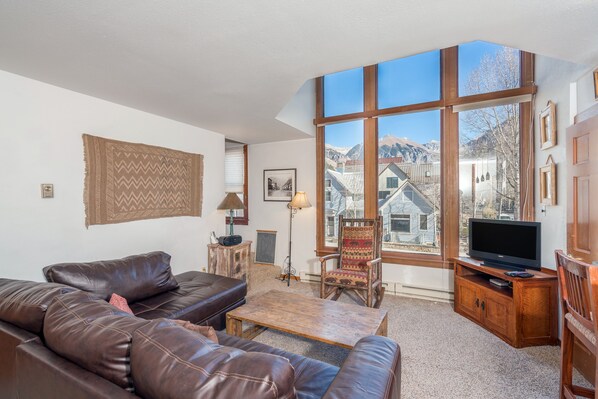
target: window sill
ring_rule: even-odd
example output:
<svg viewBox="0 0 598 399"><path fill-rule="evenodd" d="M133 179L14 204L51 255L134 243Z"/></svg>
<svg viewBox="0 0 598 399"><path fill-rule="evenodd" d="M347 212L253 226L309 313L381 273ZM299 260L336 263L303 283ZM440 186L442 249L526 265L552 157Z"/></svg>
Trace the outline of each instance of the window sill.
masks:
<svg viewBox="0 0 598 399"><path fill-rule="evenodd" d="M382 254L382 259L383 263L396 264L400 264L412 266L447 269L452 269L452 263L448 260L443 260L441 255L431 254L423 254L399 252L383 251ZM315 251L317 256L323 256L335 253L337 253L337 247L323 247Z"/></svg>

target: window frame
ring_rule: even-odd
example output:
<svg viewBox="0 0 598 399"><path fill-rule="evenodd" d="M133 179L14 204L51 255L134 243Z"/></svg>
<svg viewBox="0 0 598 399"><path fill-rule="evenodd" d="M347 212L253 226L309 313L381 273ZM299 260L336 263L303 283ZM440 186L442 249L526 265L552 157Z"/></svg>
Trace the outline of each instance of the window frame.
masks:
<svg viewBox="0 0 598 399"><path fill-rule="evenodd" d="M458 257L459 246L458 151L459 129L458 113L452 111L455 106L482 104L509 99L520 104L520 197L529 199L521 204L520 220L534 220L534 203L533 199L534 177L533 168L522 167L534 163L534 152L533 133L530 128L533 120L533 116L530 102L520 102L519 97L536 94L537 88L534 83L534 55L520 50L520 87L506 90L458 97L458 46L441 49L441 100L381 109L377 109L377 64L363 67L364 79L364 111L350 114L324 117L323 84L323 77L316 78L316 110L314 122L316 129L316 183L317 208L316 251L318 257L337 252L337 247L326 246L324 231L325 222L324 217L325 125L356 120L364 120L364 218L375 218L378 214L378 135L377 122L379 116L394 115L420 111L441 110L441 187L440 254L429 254L394 251L382 251L383 263L389 263L440 268L452 268L451 259Z"/></svg>
<svg viewBox="0 0 598 399"><path fill-rule="evenodd" d="M403 233L411 233L411 215L409 214L390 214L390 232ZM406 231L398 229L394 229L393 226L393 221L403 221L403 222L407 221L407 225L408 229Z"/></svg>
<svg viewBox="0 0 598 399"><path fill-rule="evenodd" d="M233 217L233 225L249 225L249 213L248 190L248 156L247 145L243 145L244 167L243 197L243 203L245 206L243 217ZM230 224L230 216L226 216L226 225Z"/></svg>
<svg viewBox="0 0 598 399"><path fill-rule="evenodd" d="M428 215L426 214L419 214L419 230L422 231L429 231L428 224ZM422 225L426 226L424 227L426 228L422 228Z"/></svg>

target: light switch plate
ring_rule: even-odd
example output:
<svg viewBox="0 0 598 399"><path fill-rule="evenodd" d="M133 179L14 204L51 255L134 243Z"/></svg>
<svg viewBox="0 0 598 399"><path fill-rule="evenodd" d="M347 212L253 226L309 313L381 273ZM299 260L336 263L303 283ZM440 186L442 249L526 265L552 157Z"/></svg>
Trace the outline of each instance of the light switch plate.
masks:
<svg viewBox="0 0 598 399"><path fill-rule="evenodd" d="M53 184L41 184L41 190L42 198L53 198L54 196Z"/></svg>

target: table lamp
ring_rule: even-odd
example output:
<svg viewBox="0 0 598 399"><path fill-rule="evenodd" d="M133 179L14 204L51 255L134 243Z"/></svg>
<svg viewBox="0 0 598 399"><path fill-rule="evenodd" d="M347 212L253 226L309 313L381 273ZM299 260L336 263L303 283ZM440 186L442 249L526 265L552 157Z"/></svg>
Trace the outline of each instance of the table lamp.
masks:
<svg viewBox="0 0 598 399"><path fill-rule="evenodd" d="M233 220L234 216L233 214L233 210L240 209L245 209L244 205L236 193L227 193L226 197L223 200L217 207L218 210L230 210L230 223L229 234L230 236L234 235L233 230Z"/></svg>

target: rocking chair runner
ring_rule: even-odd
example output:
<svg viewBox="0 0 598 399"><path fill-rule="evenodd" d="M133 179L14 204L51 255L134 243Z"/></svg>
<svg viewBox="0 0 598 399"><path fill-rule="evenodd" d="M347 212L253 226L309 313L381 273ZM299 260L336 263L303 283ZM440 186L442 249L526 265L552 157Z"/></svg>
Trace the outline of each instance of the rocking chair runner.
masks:
<svg viewBox="0 0 598 399"><path fill-rule="evenodd" d="M355 290L356 294L363 300L368 307L379 307L383 299L384 291L382 284L382 261L381 257L382 221L382 216L372 219L345 219L339 215L339 228L338 253L325 256L320 258L321 266L321 279L320 298L327 298L334 292L333 300L337 300L344 289ZM327 260L337 259L336 269L327 270ZM372 303L375 296L376 302Z"/></svg>

